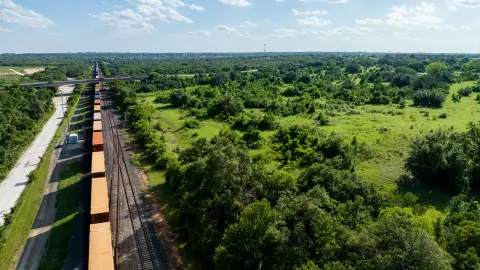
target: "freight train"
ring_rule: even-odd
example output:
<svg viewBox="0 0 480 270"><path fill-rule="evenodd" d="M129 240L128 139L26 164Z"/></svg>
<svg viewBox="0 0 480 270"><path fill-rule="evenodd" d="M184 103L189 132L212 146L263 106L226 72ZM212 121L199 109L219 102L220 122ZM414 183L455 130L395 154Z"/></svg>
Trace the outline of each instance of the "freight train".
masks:
<svg viewBox="0 0 480 270"><path fill-rule="evenodd" d="M90 225L89 246L88 269L114 270L114 266L111 229L110 223L109 195L105 167L105 161L103 137L103 131L101 119L101 106L100 96L101 85L95 84L94 115L92 145L91 184ZM102 76L98 70L98 62L96 65L96 76Z"/></svg>

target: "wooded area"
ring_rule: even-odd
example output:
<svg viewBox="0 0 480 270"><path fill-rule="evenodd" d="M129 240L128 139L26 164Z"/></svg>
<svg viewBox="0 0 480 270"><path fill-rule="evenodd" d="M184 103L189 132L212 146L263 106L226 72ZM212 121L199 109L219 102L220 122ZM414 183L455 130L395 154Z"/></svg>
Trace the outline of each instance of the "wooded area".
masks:
<svg viewBox="0 0 480 270"><path fill-rule="evenodd" d="M119 108L128 113L131 126L155 170L164 171L175 214L170 215L184 244L184 250L207 268L231 269L476 269L480 267L480 246L476 240L480 223L480 206L475 198L478 191L480 148L478 140L480 126L477 122L468 124L458 131L436 126L448 126L449 115L440 111L446 104L470 104L472 94L480 92L479 78L480 62L461 55L393 55L379 56L282 55L271 57L249 57L156 61L113 60L101 63L104 73L112 76L151 73L143 82L116 82L110 85ZM379 138L373 142L358 134L344 134L335 130L337 118L352 116L370 121L379 115L400 119L409 111L411 121L410 130L414 129L417 117L410 113L410 108L420 111L430 124L411 139L402 135L409 145L405 156L398 154L405 171L397 180L399 189L389 190L380 184L385 180L372 181L364 179L357 173L359 165L384 155L376 152L390 136L387 127L372 131ZM173 131L166 124L167 118L155 117L160 108L156 104L170 104L164 110L181 109L185 132L193 138L187 147L176 146L173 151L168 148ZM447 192L449 200L444 207L427 203L420 190L426 188L435 193ZM225 127L210 139L200 137L196 130L212 119ZM154 104L148 104L140 93L154 93ZM403 183L418 185L418 190L405 191L400 188ZM454 84L462 85L457 94L451 92ZM299 123L284 125L285 118L290 118ZM469 112L474 115L479 109L473 109Z"/></svg>

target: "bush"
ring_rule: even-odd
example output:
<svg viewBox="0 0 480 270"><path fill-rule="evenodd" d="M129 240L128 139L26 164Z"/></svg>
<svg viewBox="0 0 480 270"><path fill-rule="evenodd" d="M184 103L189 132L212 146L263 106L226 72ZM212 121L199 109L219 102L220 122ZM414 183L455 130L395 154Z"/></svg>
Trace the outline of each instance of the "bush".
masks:
<svg viewBox="0 0 480 270"><path fill-rule="evenodd" d="M252 127L250 127L248 131L244 134L242 138L245 142L248 148L253 149L257 149L262 148L264 138L261 136L261 132L259 130Z"/></svg>
<svg viewBox="0 0 480 270"><path fill-rule="evenodd" d="M461 99L462 96L458 94L453 94L452 97L452 101L456 103L458 103L462 100Z"/></svg>
<svg viewBox="0 0 480 270"><path fill-rule="evenodd" d="M445 119L447 118L447 113L441 113L438 117L438 118Z"/></svg>
<svg viewBox="0 0 480 270"><path fill-rule="evenodd" d="M477 94L476 99L478 101L480 101L480 94Z"/></svg>
<svg viewBox="0 0 480 270"><path fill-rule="evenodd" d="M463 88L459 89L457 93L461 96L466 97L466 96L470 96L470 93L471 95L473 91L471 87L465 87L467 88Z"/></svg>
<svg viewBox="0 0 480 270"><path fill-rule="evenodd" d="M171 98L170 94L172 94L168 91L161 91L157 96L154 101L156 103L169 103L171 102Z"/></svg>
<svg viewBox="0 0 480 270"><path fill-rule="evenodd" d="M186 120L184 124L185 127L191 129L199 128L200 126L200 122L196 119L188 119L190 120Z"/></svg>
<svg viewBox="0 0 480 270"><path fill-rule="evenodd" d="M421 90L416 92L413 96L414 104L417 106L439 107L443 106L443 102L444 103L446 99L446 95L440 91L438 90Z"/></svg>
<svg viewBox="0 0 480 270"><path fill-rule="evenodd" d="M320 112L317 117L317 124L320 126L326 126L330 125L330 120L326 114L322 112Z"/></svg>
<svg viewBox="0 0 480 270"><path fill-rule="evenodd" d="M448 191L452 191L463 192L467 190L469 186L469 179L467 174L468 162L468 158L465 153L461 144L456 142L457 134L451 134L440 129L439 131L432 133L413 141L410 153L406 163L406 168L419 180L429 185L438 187Z"/></svg>

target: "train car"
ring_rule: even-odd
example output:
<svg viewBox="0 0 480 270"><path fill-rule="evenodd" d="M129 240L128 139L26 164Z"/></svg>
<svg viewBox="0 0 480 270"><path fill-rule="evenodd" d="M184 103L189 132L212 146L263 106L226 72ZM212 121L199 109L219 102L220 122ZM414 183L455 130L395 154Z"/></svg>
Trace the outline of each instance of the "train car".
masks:
<svg viewBox="0 0 480 270"><path fill-rule="evenodd" d="M104 177L100 178L92 178L91 185L91 211L90 209L91 224L103 223L104 222L109 222L109 205L108 190L107 179Z"/></svg>
<svg viewBox="0 0 480 270"><path fill-rule="evenodd" d="M95 113L100 112L101 112L101 106L99 105L94 105L94 111Z"/></svg>
<svg viewBox="0 0 480 270"><path fill-rule="evenodd" d="M100 94L95 94L95 99L100 99Z"/></svg>
<svg viewBox="0 0 480 270"><path fill-rule="evenodd" d="M95 105L102 105L100 103L100 99L95 99L94 104Z"/></svg>
<svg viewBox="0 0 480 270"><path fill-rule="evenodd" d="M102 122L100 121L94 121L93 126L93 132L96 132L104 130L102 128Z"/></svg>
<svg viewBox="0 0 480 270"><path fill-rule="evenodd" d="M90 227L89 245L89 249L88 270L113 270L114 268L113 256L112 241L111 231L110 226L110 222L103 222L105 223L91 224Z"/></svg>
<svg viewBox="0 0 480 270"><path fill-rule="evenodd" d="M103 151L104 147L103 138L103 132L101 131L97 131L99 132L93 132L92 145L93 152L98 152Z"/></svg>
<svg viewBox="0 0 480 270"><path fill-rule="evenodd" d="M91 172L91 176L94 178L101 177L105 177L105 162L104 152L102 151L100 152L92 152L92 157Z"/></svg>
<svg viewBox="0 0 480 270"><path fill-rule="evenodd" d="M95 114L94 112L94 121L101 121L101 113L96 112Z"/></svg>

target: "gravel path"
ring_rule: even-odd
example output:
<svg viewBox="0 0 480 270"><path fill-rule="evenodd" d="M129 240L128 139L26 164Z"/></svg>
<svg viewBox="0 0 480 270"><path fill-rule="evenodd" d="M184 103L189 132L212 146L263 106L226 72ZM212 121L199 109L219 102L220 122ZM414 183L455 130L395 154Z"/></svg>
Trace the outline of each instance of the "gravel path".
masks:
<svg viewBox="0 0 480 270"><path fill-rule="evenodd" d="M55 111L54 113L29 147L22 155L4 181L0 183L0 226L4 224L4 220L3 215L9 213L26 186L28 182L28 174L36 168L54 136L58 126L64 117L64 111L62 111L62 96L54 96ZM74 85L66 85L59 88L59 90L65 94L73 93ZM67 97L63 97L64 106L63 110L66 110L67 106L66 105Z"/></svg>

